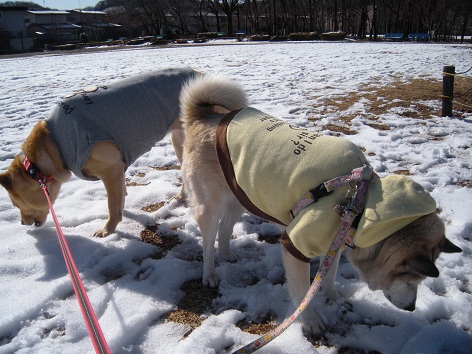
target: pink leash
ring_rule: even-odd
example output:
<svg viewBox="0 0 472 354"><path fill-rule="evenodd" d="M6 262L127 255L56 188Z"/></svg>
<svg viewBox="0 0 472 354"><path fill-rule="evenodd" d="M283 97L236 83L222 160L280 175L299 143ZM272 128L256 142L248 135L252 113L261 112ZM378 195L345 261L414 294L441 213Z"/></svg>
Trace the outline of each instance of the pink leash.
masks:
<svg viewBox="0 0 472 354"><path fill-rule="evenodd" d="M25 156L23 163L27 172L32 178L38 182L43 190L49 204L50 210L56 227L56 231L64 258L74 289L87 329L96 353L105 354L110 354L111 353L101 329L97 318L92 307L70 251L68 245L57 218L48 192L46 183L52 181L51 177L42 175L34 165L29 161L28 157Z"/></svg>

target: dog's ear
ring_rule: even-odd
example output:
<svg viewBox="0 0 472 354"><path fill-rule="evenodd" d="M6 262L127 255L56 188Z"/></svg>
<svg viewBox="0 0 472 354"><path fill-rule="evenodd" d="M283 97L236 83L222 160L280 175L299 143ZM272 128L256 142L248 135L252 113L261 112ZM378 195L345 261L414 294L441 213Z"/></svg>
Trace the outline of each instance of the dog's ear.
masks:
<svg viewBox="0 0 472 354"><path fill-rule="evenodd" d="M458 253L462 252L462 249L459 247L455 245L449 240L446 238L445 237L440 247L440 251L446 253Z"/></svg>
<svg viewBox="0 0 472 354"><path fill-rule="evenodd" d="M420 255L408 261L407 263L410 269L413 273L429 277L433 277L435 278L439 276L439 270L432 261L425 256Z"/></svg>
<svg viewBox="0 0 472 354"><path fill-rule="evenodd" d="M8 191L10 191L12 188L12 182L10 176L8 172L4 173L1 173L0 176L0 184Z"/></svg>

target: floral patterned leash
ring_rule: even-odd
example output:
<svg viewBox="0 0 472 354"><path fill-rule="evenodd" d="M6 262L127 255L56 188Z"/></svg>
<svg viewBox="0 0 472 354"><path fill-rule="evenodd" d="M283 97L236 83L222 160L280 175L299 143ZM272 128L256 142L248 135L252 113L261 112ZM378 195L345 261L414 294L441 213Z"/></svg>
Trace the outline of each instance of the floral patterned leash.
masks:
<svg viewBox="0 0 472 354"><path fill-rule="evenodd" d="M356 216L362 212L364 208L369 181L374 177L372 166L368 165L363 165L362 167L353 170L351 174L338 177L325 183L325 185L330 185L331 190L336 189L348 183L349 189L346 196L348 203L347 205L338 205L334 208L338 210L342 209L342 220L335 237L327 253L323 263L317 273L307 293L301 303L292 315L271 331L232 353L235 354L242 354L253 353L267 344L276 338L286 330L300 315L306 308L320 287L334 260L338 251L344 243L352 246L354 233L351 228Z"/></svg>

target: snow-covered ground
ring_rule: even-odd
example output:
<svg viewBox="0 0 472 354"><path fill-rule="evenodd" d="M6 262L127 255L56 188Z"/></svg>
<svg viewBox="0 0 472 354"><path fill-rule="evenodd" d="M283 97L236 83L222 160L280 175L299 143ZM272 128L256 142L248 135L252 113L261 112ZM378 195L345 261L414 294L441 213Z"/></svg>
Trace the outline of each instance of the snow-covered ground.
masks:
<svg viewBox="0 0 472 354"><path fill-rule="evenodd" d="M169 202L179 191L180 170L159 170L151 168L178 164L170 142L167 137L129 168L127 176L138 185L128 187L125 216L116 233L102 240L90 237L93 231L101 227L107 216L105 191L100 182L85 182L74 177L62 187L55 209L112 353L229 353L257 337L240 330L236 325L241 320L256 322L269 317L280 323L292 311L285 283L279 245L259 241L258 235L273 235L277 229L258 218L246 213L236 226L231 246L240 259L236 264L219 263L217 269L222 281L219 287L220 296L214 300L201 325L187 336L188 326L164 320L166 314L175 309L185 294L179 288L187 281L201 278L202 266L200 234L188 208L171 202L156 212L147 213L140 208L159 202ZM59 97L93 84L106 83L156 68L187 65L201 71L224 74L239 81L247 89L252 106L301 125L313 126L308 117L317 118L314 130L337 120L337 115L321 115L319 108L334 98L359 90L363 85L382 86L397 81L407 82L415 78L441 80L442 65L454 64L459 72L472 66L472 46L462 45L392 43L249 43L236 45L165 48L136 48L108 51L69 53L49 53L13 58L0 58L0 172L5 170L37 120L45 118ZM416 311L409 313L393 307L380 292L370 291L343 257L337 277L337 288L342 297L335 303L325 303L321 295L315 298L319 311L330 321L322 339L316 347L303 336L300 324L296 323L281 336L259 352L264 353L437 353L470 353L472 346L472 171L472 114L459 119L436 117L426 120L401 117L394 109L379 116L380 123L389 125L391 130L377 130L367 125L362 109L369 101L361 100L351 108L358 112L351 125L359 133L347 137L365 149L376 171L383 176L396 170L410 170L413 178L425 186L437 200L449 239L464 250L461 254L442 254L436 263L442 273L439 278L426 280L420 285ZM18 209L13 209L3 187L0 192L0 353L89 353L93 351L62 257L51 217L42 228L21 226ZM181 242L160 259L151 258L159 248L142 242L139 236L146 224L159 223L160 232L177 234ZM439 101L430 102L440 112Z"/></svg>

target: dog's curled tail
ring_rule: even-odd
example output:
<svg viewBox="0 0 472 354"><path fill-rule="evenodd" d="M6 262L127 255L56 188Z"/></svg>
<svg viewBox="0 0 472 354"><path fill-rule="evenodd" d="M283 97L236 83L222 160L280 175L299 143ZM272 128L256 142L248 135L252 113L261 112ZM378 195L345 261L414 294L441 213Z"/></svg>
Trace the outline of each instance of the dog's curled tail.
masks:
<svg viewBox="0 0 472 354"><path fill-rule="evenodd" d="M189 124L194 120L199 120L210 113L221 112L221 107L223 110L232 111L246 107L248 102L245 91L238 83L222 76L218 75L207 75L199 75L189 81L184 87L180 95L181 114L181 118L185 124Z"/></svg>

